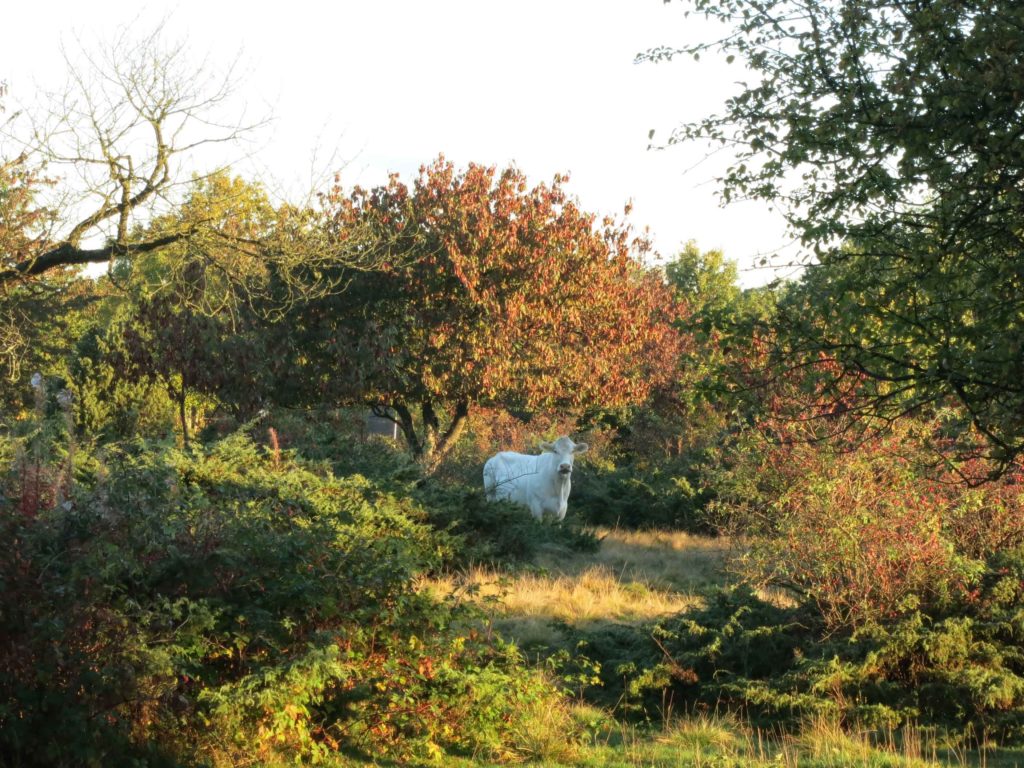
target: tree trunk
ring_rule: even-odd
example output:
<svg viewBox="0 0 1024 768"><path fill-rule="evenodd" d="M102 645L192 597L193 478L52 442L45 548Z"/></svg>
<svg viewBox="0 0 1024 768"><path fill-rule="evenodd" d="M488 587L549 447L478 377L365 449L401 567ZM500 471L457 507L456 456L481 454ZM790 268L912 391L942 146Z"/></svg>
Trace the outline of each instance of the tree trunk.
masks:
<svg viewBox="0 0 1024 768"><path fill-rule="evenodd" d="M469 412L469 402L461 401L456 404L449 424L445 432L438 437L439 421L431 407L431 414L433 414L433 433L430 440L425 447L429 449L424 451L419 460L427 474L432 474L456 443L464 430Z"/></svg>
<svg viewBox="0 0 1024 768"><path fill-rule="evenodd" d="M407 447L412 455L418 459L422 451L422 445L416 431L413 417L411 412L404 404L398 403L390 407L397 413L398 419L393 419L401 429L406 442Z"/></svg>
<svg viewBox="0 0 1024 768"><path fill-rule="evenodd" d="M430 463L435 453L437 445L439 426L439 420L431 402L428 400L421 402L420 406L423 428L423 436L420 454L421 461L425 466Z"/></svg>
<svg viewBox="0 0 1024 768"><path fill-rule="evenodd" d="M380 404L371 404L371 410L377 416L389 419L397 424L401 430L409 452L422 467L427 474L433 473L439 464L455 444L464 430L469 411L469 402L461 401L455 404L448 427L442 432L440 418L431 401L423 401L419 404L422 426L421 432L417 432L415 420L411 411L404 403Z"/></svg>

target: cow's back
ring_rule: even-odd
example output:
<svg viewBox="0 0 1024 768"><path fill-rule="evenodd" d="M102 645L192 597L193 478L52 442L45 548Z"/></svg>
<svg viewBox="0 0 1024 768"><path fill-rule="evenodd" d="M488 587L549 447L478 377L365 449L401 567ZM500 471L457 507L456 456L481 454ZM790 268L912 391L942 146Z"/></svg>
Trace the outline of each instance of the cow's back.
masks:
<svg viewBox="0 0 1024 768"><path fill-rule="evenodd" d="M537 472L537 461L539 457L535 456L506 451L497 454L488 459L484 466L483 477L486 496L490 500L503 499L527 505L530 485Z"/></svg>

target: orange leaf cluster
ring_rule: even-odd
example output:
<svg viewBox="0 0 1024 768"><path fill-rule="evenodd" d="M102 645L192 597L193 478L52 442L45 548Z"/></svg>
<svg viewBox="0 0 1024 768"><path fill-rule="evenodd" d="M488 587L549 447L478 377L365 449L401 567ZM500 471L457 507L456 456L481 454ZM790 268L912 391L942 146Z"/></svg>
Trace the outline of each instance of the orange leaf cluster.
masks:
<svg viewBox="0 0 1024 768"><path fill-rule="evenodd" d="M641 260L649 245L626 227L608 219L599 224L562 190L563 178L530 188L520 171L472 165L460 173L442 157L422 169L411 190L394 175L386 186L343 194L339 188L329 197L336 232L371 226L391 250L384 269L361 277L376 302L358 332L393 341L386 347L379 345L364 378L381 400L460 402L489 405L510 404L526 409L616 407L642 400L656 383L670 374L680 349L680 337L671 325L682 311L659 273L646 268Z"/></svg>

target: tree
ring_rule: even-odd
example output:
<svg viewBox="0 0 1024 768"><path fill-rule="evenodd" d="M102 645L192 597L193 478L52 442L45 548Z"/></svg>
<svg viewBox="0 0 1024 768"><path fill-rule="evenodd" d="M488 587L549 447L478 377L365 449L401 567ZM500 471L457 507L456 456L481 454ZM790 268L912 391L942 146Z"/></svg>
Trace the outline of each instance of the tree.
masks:
<svg viewBox="0 0 1024 768"><path fill-rule="evenodd" d="M113 42L91 54L81 51L76 59L66 54L70 82L62 92L43 95L0 125L0 361L12 383L27 377L26 364L41 365L41 349L63 335L49 332L71 304L97 298L75 281L78 265L97 262L124 262L193 239L198 247L213 238L231 239L233 235L216 216L163 217L163 226L153 226L163 208L176 206L182 162L211 144L237 141L257 125L223 120L219 114L232 89L232 75L217 79L189 63L187 50L181 45L166 46L160 27L137 41L123 28Z"/></svg>
<svg viewBox="0 0 1024 768"><path fill-rule="evenodd" d="M231 71L220 79L189 63L188 50L182 45L165 45L161 27L135 41L131 29L122 29L113 42L92 55L82 52L76 61L66 56L70 80L65 90L42 99L43 110L23 110L27 124L9 121L3 127L7 139L22 146L17 155L30 168L45 167L49 173L66 172L45 203L47 226L21 248L0 250L0 284L41 275L58 268L106 261L154 250L193 234L193 230L168 231L155 238L138 237L144 230L134 225L173 195L180 162L211 144L235 142L259 125L238 120L225 120L219 113L234 88ZM98 239L103 244L88 246Z"/></svg>
<svg viewBox="0 0 1024 768"><path fill-rule="evenodd" d="M772 317L776 295L773 287L744 289L738 284L738 267L719 250L701 251L693 240L664 265L667 284L688 312L675 322L677 332L688 342L687 354L678 357L675 373L652 391L649 401L635 410L629 422L621 426L619 438L632 460L648 455L676 459L683 457L692 466L695 453L722 448L722 436L733 422L747 419L751 409L746 370L756 356L756 338Z"/></svg>
<svg viewBox="0 0 1024 768"><path fill-rule="evenodd" d="M30 165L25 154L10 158L0 157L0 257L4 262L13 263L23 260L41 245L41 233L49 223L48 211L36 205L36 197L42 185L46 183L41 176L38 168ZM0 99L4 97L5 87L0 82ZM3 111L3 104L0 100L0 115Z"/></svg>
<svg viewBox="0 0 1024 768"><path fill-rule="evenodd" d="M715 332L750 336L750 324L766 322L774 308L775 286L745 289L739 285L739 274L736 262L726 258L719 249L701 252L695 241L689 241L679 253L665 265L667 282L684 299L690 313L683 326L690 332L701 334L709 341Z"/></svg>
<svg viewBox="0 0 1024 768"><path fill-rule="evenodd" d="M184 442L189 440L187 401L197 396L212 397L240 421L252 417L265 405L279 372L271 343L283 336L272 327L297 286L292 278L293 255L307 248L296 246L294 219L306 221L310 213L285 206L275 209L261 186L221 172L195 180L185 201L173 211L152 221L142 237L157 240L166 232L190 230L196 234L134 258L117 259L104 281L119 288L119 300L107 303L123 305L115 334L124 338L114 357L121 374L130 379L151 378L161 383L176 406ZM336 287L329 279L306 285L306 297L320 295ZM304 261L306 267L330 255L314 255ZM215 222L214 228L202 228L201 222Z"/></svg>
<svg viewBox="0 0 1024 768"><path fill-rule="evenodd" d="M72 275L58 274L46 285L0 283L0 404L8 413L17 413L22 402L31 396L27 380L33 373L48 367L68 349L69 339L78 328L80 311L92 302L90 287ZM52 220L51 211L39 204L38 197L51 183L24 153L7 159L0 152L0 272L6 263L14 263L37 251ZM4 112L5 85L0 82L0 116Z"/></svg>
<svg viewBox="0 0 1024 768"><path fill-rule="evenodd" d="M225 334L217 319L180 306L180 298L173 295L163 295L145 300L137 307L118 335L124 338L124 346L114 355L114 364L122 379L131 381L149 377L161 383L176 408L184 445L189 445L190 433L187 406L190 396L215 391L229 374L226 362L218 356Z"/></svg>
<svg viewBox="0 0 1024 768"><path fill-rule="evenodd" d="M861 414L886 421L923 409L955 402L984 439L999 472L1024 450L1024 130L1024 5L1008 0L937 2L834 0L689 0L694 9L727 24L725 37L677 50L657 49L644 54L649 60L716 50L744 61L754 78L725 103L724 112L681 127L668 141L710 140L735 147L737 160L721 180L725 199L748 196L779 204L815 258L781 318L788 324L789 351L807 359L821 355L871 382Z"/></svg>
<svg viewBox="0 0 1024 768"><path fill-rule="evenodd" d="M332 237L343 242L353 233L377 232L376 252L364 254L379 268L347 272L347 291L306 305L289 325L299 349L293 365L302 378L309 379L318 396L345 402L363 402L399 425L412 452L431 468L460 435L471 407L500 405L521 412L556 407L572 412L594 404L607 408L641 400L676 357L678 339L670 324L678 310L660 274L647 270L639 259L647 245L609 218L599 226L563 191L564 178L530 188L520 171L471 165L460 173L443 157L422 169L411 190L394 175L386 186L348 193L336 188L330 197Z"/></svg>

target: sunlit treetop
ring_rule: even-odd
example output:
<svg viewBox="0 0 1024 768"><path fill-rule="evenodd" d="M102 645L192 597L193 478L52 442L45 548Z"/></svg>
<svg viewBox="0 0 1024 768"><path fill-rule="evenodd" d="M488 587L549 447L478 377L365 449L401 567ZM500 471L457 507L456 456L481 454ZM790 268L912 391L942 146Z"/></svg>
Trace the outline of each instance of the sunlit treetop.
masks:
<svg viewBox="0 0 1024 768"><path fill-rule="evenodd" d="M473 405L501 405L522 410L557 409L576 413L588 407L616 407L641 400L670 367L680 342L670 323L680 311L661 275L642 264L648 245L625 225L584 212L563 188L564 178L531 187L519 170L471 165L461 172L442 157L423 169L411 189L396 177L376 189L335 190L331 198L338 239L358 227L379 231L384 250L373 258L381 268L352 273L348 293L339 297L339 309L327 319L337 327L331 341L341 375L355 376L362 395L411 430L410 408L418 408L428 423L440 408L457 421Z"/></svg>
<svg viewBox="0 0 1024 768"><path fill-rule="evenodd" d="M971 426L985 438L998 470L1024 450L1024 238L1024 5L1007 0L962 2L693 0L685 5L722 23L722 37L679 49L656 49L645 55L651 59L712 52L737 60L737 78L745 81L718 113L680 127L668 141L709 140L733 147L737 159L721 180L724 198L758 197L781 207L814 260L782 321L789 325L791 347L796 354L825 354L876 383L872 413L884 421L923 409L957 403Z"/></svg>

